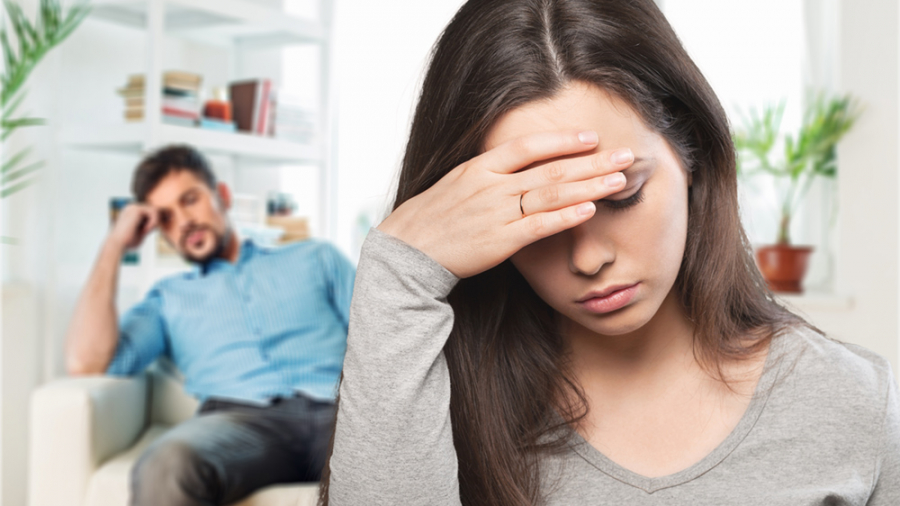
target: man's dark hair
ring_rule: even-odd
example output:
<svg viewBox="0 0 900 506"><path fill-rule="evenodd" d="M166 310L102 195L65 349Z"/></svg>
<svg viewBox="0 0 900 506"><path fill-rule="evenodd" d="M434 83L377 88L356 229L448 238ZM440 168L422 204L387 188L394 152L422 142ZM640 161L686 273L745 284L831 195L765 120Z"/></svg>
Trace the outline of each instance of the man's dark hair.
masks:
<svg viewBox="0 0 900 506"><path fill-rule="evenodd" d="M132 193L138 202L145 202L147 196L157 185L164 178L173 172L184 171L190 172L200 179L212 189L216 189L216 178L207 160L199 151L187 145L172 145L161 148L145 157L136 168L132 180Z"/></svg>

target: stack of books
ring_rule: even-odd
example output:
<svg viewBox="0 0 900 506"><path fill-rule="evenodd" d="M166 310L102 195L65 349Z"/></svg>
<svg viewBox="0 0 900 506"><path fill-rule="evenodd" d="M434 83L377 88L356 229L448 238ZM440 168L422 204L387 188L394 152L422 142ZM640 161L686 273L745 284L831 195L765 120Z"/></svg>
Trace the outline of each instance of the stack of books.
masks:
<svg viewBox="0 0 900 506"><path fill-rule="evenodd" d="M279 244L286 244L296 242L305 241L311 237L308 218L299 216L270 216L265 219L268 226L283 230L283 234L279 238Z"/></svg>
<svg viewBox="0 0 900 506"><path fill-rule="evenodd" d="M201 103L199 95L202 80L202 76L186 72L176 71L168 71L163 74L162 105L162 118L165 123L187 126L195 126L200 119ZM125 121L142 121L145 116L144 112L145 76L141 74L130 75L126 86L117 91L125 100Z"/></svg>
<svg viewBox="0 0 900 506"><path fill-rule="evenodd" d="M307 144L312 142L316 131L317 113L313 108L305 106L301 100L281 93L274 107L273 130L275 138L297 143Z"/></svg>

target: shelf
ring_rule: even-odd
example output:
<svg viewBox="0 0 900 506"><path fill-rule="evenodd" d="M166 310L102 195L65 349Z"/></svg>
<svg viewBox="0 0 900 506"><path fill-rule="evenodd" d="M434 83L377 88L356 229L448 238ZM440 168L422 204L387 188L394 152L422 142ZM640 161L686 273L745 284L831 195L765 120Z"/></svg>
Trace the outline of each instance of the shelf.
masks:
<svg viewBox="0 0 900 506"><path fill-rule="evenodd" d="M322 25L306 19L290 15L281 10L267 7L247 0L165 0L165 29L167 33L218 45L239 45L247 47L262 47L304 43L317 43L326 40L326 32ZM147 26L148 0L95 0L92 4L92 16L122 25L142 28Z"/></svg>
<svg viewBox="0 0 900 506"><path fill-rule="evenodd" d="M169 144L189 144L206 153L236 156L242 159L268 163L319 163L322 159L320 146L314 145L307 145L243 133L233 133L180 126L160 124L158 134L158 141L150 149ZM148 129L145 123L136 122L100 127L64 130L62 134L63 143L68 147L140 154L145 150L145 143L148 138Z"/></svg>

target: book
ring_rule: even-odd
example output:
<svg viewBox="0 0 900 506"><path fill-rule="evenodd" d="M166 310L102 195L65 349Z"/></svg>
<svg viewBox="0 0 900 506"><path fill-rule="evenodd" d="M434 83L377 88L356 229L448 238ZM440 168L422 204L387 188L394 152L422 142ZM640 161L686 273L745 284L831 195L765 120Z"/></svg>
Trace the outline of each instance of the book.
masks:
<svg viewBox="0 0 900 506"><path fill-rule="evenodd" d="M164 89L166 93L197 93L201 87L199 85L187 84L179 82L173 82L166 81L164 84Z"/></svg>
<svg viewBox="0 0 900 506"><path fill-rule="evenodd" d="M236 124L232 121L224 121L202 117L200 120L200 127L203 128L212 130L228 132L232 132L232 133L236 131Z"/></svg>
<svg viewBox="0 0 900 506"><path fill-rule="evenodd" d="M196 97L198 90L190 90L166 86L163 89L163 94L167 96L186 97Z"/></svg>
<svg viewBox="0 0 900 506"><path fill-rule="evenodd" d="M256 89L258 85L258 81L243 81L229 84L229 94L232 105L232 116L236 124L237 130L242 131L249 132L253 131L253 124Z"/></svg>
<svg viewBox="0 0 900 506"><path fill-rule="evenodd" d="M280 240L281 244L303 241L310 238L310 232L308 220L304 217L294 216L270 216L266 218L266 224L271 227L276 227L285 231Z"/></svg>
<svg viewBox="0 0 900 506"><path fill-rule="evenodd" d="M169 80L178 81L190 82L198 84L202 81L202 76L198 74L188 72L171 70L164 73L164 78Z"/></svg>
<svg viewBox="0 0 900 506"><path fill-rule="evenodd" d="M199 107L195 105L171 104L163 102L162 107L163 113L193 117L200 117L200 112Z"/></svg>
<svg viewBox="0 0 900 506"><path fill-rule="evenodd" d="M195 87L199 87L202 80L202 75L180 71L164 71L162 78L164 84L173 83L178 83L184 85L190 85ZM128 85L131 87L143 87L145 80L145 74L131 74L128 79Z"/></svg>
<svg viewBox="0 0 900 506"><path fill-rule="evenodd" d="M175 116L164 114L162 117L162 122L166 124L178 126L191 127L197 127L197 121L198 120L179 116Z"/></svg>
<svg viewBox="0 0 900 506"><path fill-rule="evenodd" d="M117 89L117 93L126 99L131 98L136 98L144 96L144 91L143 87L137 88L129 87L124 88Z"/></svg>
<svg viewBox="0 0 900 506"><path fill-rule="evenodd" d="M164 115L175 117L184 118L195 120L199 120L200 116L198 112L194 111L187 111L180 109L175 108L163 107L162 111Z"/></svg>
<svg viewBox="0 0 900 506"><path fill-rule="evenodd" d="M265 78L262 82L257 99L258 110L256 119L254 126L254 133L266 136L269 132L269 121L271 112L271 81Z"/></svg>
<svg viewBox="0 0 900 506"><path fill-rule="evenodd" d="M295 96L287 94L280 94L277 103L272 105L275 109L272 128L275 138L297 143L311 143L316 135L318 115L315 109L308 103Z"/></svg>
<svg viewBox="0 0 900 506"><path fill-rule="evenodd" d="M129 109L124 112L124 116L126 120L131 121L140 121L144 119L144 112L142 108L140 109Z"/></svg>

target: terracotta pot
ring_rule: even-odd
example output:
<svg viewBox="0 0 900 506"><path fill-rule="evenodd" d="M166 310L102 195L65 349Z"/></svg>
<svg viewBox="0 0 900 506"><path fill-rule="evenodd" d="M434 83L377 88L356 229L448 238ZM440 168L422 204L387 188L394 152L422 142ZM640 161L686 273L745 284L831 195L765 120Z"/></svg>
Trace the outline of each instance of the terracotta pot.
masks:
<svg viewBox="0 0 900 506"><path fill-rule="evenodd" d="M756 257L757 265L767 282L771 290L776 292L797 293L802 293L801 283L807 271L809 257L814 248L807 246L771 245L756 248Z"/></svg>

